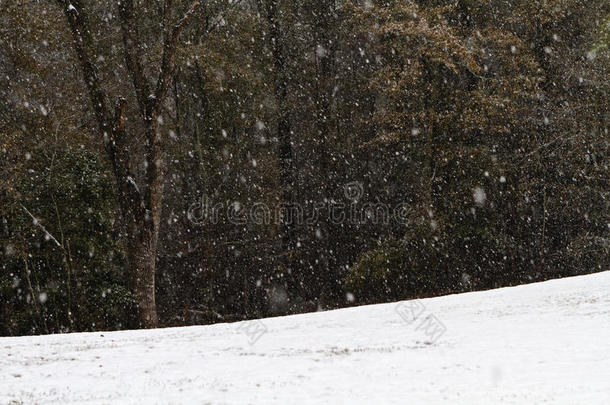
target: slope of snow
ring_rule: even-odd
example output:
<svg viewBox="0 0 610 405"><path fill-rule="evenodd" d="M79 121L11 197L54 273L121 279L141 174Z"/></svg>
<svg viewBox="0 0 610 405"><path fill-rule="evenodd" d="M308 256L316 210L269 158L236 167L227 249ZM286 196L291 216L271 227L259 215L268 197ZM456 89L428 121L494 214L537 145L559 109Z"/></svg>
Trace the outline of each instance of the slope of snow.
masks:
<svg viewBox="0 0 610 405"><path fill-rule="evenodd" d="M525 403L610 404L610 272L597 274L492 291L270 319L255 322L160 330L81 334L0 339L0 404L249 404L284 404L307 403L334 404L410 404L431 403L466 404Z"/></svg>

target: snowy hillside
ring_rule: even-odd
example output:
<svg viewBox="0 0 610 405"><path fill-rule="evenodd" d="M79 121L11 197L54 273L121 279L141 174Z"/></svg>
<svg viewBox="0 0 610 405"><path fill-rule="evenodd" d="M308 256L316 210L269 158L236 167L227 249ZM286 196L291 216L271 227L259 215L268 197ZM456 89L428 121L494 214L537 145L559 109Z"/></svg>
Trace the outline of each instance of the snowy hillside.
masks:
<svg viewBox="0 0 610 405"><path fill-rule="evenodd" d="M208 404L281 404L304 403L337 404L384 404L455 403L470 404L525 403L610 404L610 272L493 291L271 319L254 322L162 330L65 335L0 339L0 404L58 403L67 404Z"/></svg>

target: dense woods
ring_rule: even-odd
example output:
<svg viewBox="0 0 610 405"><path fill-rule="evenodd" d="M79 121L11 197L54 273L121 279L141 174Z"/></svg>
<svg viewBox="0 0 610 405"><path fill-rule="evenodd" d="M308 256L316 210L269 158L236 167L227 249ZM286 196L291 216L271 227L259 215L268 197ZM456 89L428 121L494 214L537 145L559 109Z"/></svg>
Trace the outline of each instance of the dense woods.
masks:
<svg viewBox="0 0 610 405"><path fill-rule="evenodd" d="M300 0L173 0L55 0L44 1L0 0L0 336L215 323L492 288L610 269L610 178L609 174L610 4L606 0L387 0Z"/></svg>

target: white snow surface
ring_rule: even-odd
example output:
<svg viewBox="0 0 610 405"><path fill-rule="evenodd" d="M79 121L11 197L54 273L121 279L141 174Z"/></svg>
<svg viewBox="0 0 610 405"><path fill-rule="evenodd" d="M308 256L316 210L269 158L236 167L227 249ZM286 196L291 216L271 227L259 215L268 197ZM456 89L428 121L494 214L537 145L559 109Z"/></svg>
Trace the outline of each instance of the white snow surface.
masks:
<svg viewBox="0 0 610 405"><path fill-rule="evenodd" d="M610 404L610 272L490 291L268 319L255 322L168 329L10 338L0 338L0 404L420 404L542 404Z"/></svg>

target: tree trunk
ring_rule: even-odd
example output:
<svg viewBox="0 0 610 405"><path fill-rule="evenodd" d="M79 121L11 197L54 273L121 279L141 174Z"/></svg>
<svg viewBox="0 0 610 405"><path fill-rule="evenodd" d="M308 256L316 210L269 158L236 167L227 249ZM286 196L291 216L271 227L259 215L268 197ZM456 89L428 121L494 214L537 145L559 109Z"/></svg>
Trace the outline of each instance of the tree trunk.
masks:
<svg viewBox="0 0 610 405"><path fill-rule="evenodd" d="M333 134L331 129L334 119L332 108L332 97L335 84L336 69L335 58L337 42L334 29L337 23L336 12L336 4L334 0L324 0L317 3L313 17L313 33L314 45L323 47L321 52L317 51L318 61L317 81L314 99L316 107L315 126L318 131L319 140L317 153L319 157L319 178L323 180L318 187L321 193L318 197L319 201L331 201L338 183L337 172L333 170L333 156L332 145L336 144L334 138L337 134ZM333 301L338 282L342 277L334 263L332 242L335 237L328 215L322 215L318 222L319 229L323 236L319 250L319 258L321 265L319 269L320 291L316 291L320 304L324 306Z"/></svg>
<svg viewBox="0 0 610 405"><path fill-rule="evenodd" d="M269 0L265 3L268 22L270 26L270 41L274 68L275 96L278 109L277 128L278 146L277 150L280 170L281 203L284 207L284 215L281 219L281 270L286 280L285 287L288 291L290 299L297 283L294 271L294 249L296 248L295 233L296 218L291 218L295 200L294 191L294 180L293 151L291 135L290 110L287 101L287 78L283 31L280 22L279 4L277 0Z"/></svg>
<svg viewBox="0 0 610 405"><path fill-rule="evenodd" d="M156 327L158 322L156 309L155 292L155 277L158 237L158 233L153 230L141 229L134 234L129 236L127 251L128 270L130 282L130 290L134 293L138 307L138 321L140 327L148 328L152 328Z"/></svg>

